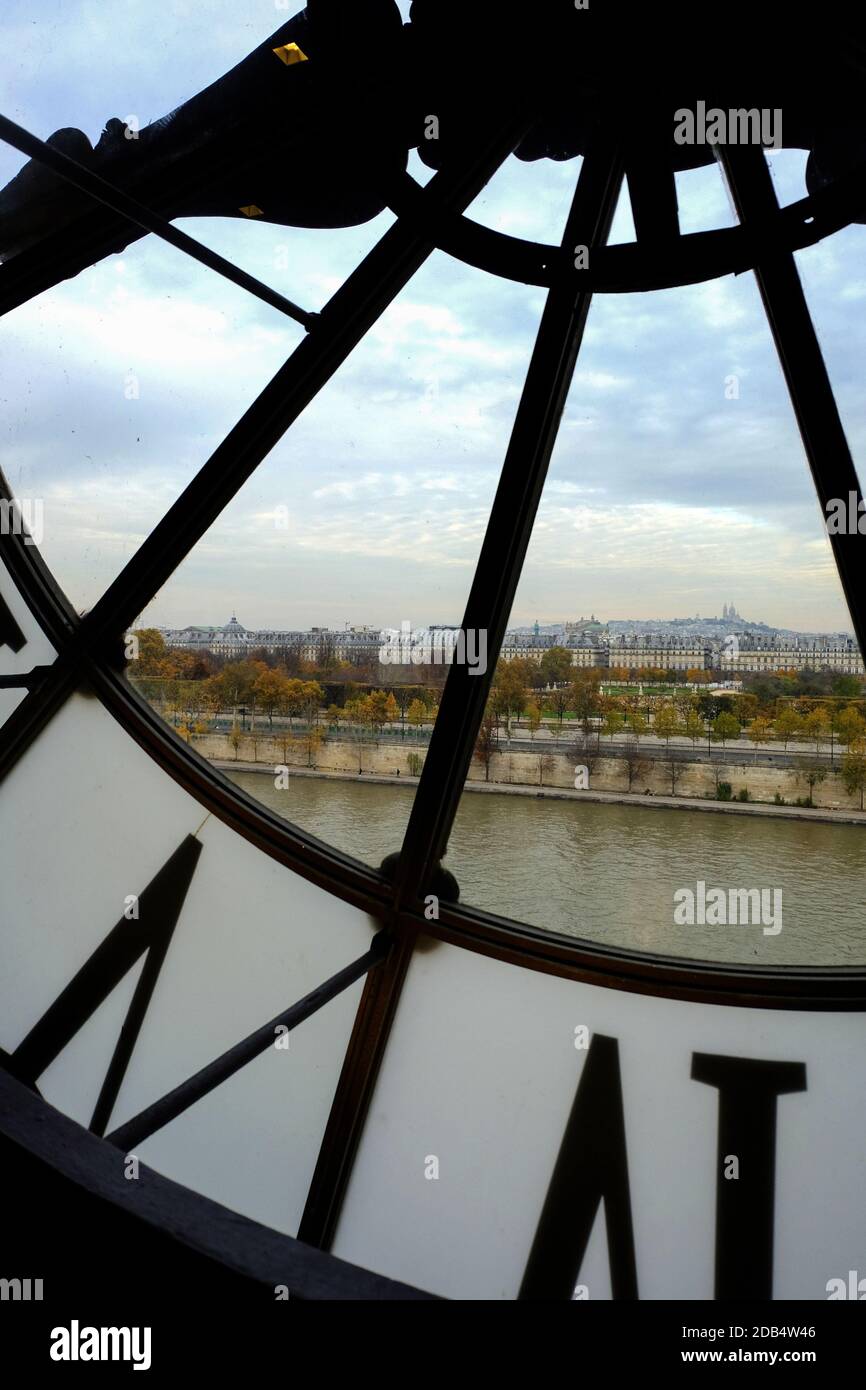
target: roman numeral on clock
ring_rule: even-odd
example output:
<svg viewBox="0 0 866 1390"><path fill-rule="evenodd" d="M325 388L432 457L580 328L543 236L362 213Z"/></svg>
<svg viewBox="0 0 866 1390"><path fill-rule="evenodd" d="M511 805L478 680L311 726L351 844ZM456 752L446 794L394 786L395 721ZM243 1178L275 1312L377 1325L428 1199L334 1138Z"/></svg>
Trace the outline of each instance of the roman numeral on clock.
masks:
<svg viewBox="0 0 866 1390"><path fill-rule="evenodd" d="M105 1133L190 884L201 852L201 842L188 835L138 897L138 919L121 918L12 1054L7 1065L12 1074L33 1086L143 954L147 956L95 1106L90 1128L100 1136Z"/></svg>

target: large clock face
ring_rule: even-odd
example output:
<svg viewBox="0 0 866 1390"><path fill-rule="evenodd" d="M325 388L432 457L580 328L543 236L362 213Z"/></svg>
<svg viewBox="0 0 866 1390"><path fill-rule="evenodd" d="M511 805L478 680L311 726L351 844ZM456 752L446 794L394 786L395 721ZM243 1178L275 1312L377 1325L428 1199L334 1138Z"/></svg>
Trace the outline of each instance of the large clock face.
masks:
<svg viewBox="0 0 866 1390"><path fill-rule="evenodd" d="M94 225L75 223L66 252L82 273L54 286L38 246L0 266L11 379L33 391L13 401L0 533L0 873L4 886L2 1030L4 1104L19 1115L16 1143L69 1118L60 1149L78 1165L133 1162L213 1204L289 1239L334 1255L330 1277L364 1297L425 1293L453 1299L824 1299L865 1260L862 1184L866 934L862 911L866 710L859 486L848 441L863 442L854 350L865 238L851 172L806 196L803 150L723 147L717 164L669 172L660 186L612 141L564 162L515 163L521 120L506 113L431 172L415 155L378 218L339 233L212 220L212 246L256 272L244 287L162 241L168 222L118 257L93 264ZM204 1242L206 1252L271 1287L272 1265L256 1270ZM439 630L461 655L438 661L430 644ZM826 526L837 498L854 528Z"/></svg>

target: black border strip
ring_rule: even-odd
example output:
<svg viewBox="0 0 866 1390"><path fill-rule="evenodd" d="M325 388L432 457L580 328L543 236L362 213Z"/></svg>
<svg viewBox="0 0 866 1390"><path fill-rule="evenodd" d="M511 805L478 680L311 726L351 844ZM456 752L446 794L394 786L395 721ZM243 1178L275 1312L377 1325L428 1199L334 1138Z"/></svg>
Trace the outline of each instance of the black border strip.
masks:
<svg viewBox="0 0 866 1390"><path fill-rule="evenodd" d="M139 1182L125 1179L123 1159L114 1145L94 1135L35 1095L32 1091L0 1068L0 1131L23 1150L78 1186L201 1254L271 1290L284 1283L298 1298L322 1300L434 1300L437 1296L356 1266L265 1226L191 1190L139 1162Z"/></svg>

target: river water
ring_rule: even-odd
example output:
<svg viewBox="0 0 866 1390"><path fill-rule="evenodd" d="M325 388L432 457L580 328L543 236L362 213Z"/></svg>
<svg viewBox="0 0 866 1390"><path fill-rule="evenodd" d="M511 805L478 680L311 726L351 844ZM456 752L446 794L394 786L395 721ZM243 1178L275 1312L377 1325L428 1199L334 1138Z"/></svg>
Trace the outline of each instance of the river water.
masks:
<svg viewBox="0 0 866 1390"><path fill-rule="evenodd" d="M464 793L445 862L457 878L463 902L555 932L602 943L691 958L773 964L862 965L866 960L863 857L866 846L866 827L755 816L540 798L513 794ZM373 866L401 845L415 788L322 778L291 777L288 790L276 790L272 775L237 771L230 775L238 785L304 830ZM709 889L769 889L765 918L738 925L677 925L674 920L674 892L689 888L697 896L699 879Z"/></svg>

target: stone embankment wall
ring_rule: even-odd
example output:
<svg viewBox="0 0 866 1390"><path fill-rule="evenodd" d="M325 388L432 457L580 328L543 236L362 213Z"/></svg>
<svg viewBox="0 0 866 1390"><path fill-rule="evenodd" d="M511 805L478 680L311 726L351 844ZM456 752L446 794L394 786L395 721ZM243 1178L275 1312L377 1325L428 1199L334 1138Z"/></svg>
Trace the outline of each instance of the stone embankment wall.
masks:
<svg viewBox="0 0 866 1390"><path fill-rule="evenodd" d="M427 747L395 743L363 743L359 770L359 748L353 741L328 737L317 749L312 766L319 770L348 774L411 775L409 758L413 752L423 760ZM575 788L575 761L563 753L544 752L541 746L538 752L494 753L489 770L489 783L556 788ZM285 745L283 739L263 734L242 734L236 750L227 734L194 736L191 744L208 759L308 767L307 755L300 746ZM756 766L747 760L741 764L724 764L719 777L731 785L734 798L745 787L752 801L772 803L777 792L789 805L809 796L809 788L792 769ZM706 762L678 762L681 771L674 790L664 762L647 759L645 767L632 783L631 793L643 794L648 790L654 794L702 799L716 792L715 770ZM628 791L627 769L622 757L598 757L588 774L589 790L624 793ZM837 772L813 788L812 799L815 806L844 810L859 809L859 795L849 796ZM485 769L478 760L473 760L469 780L485 781Z"/></svg>

